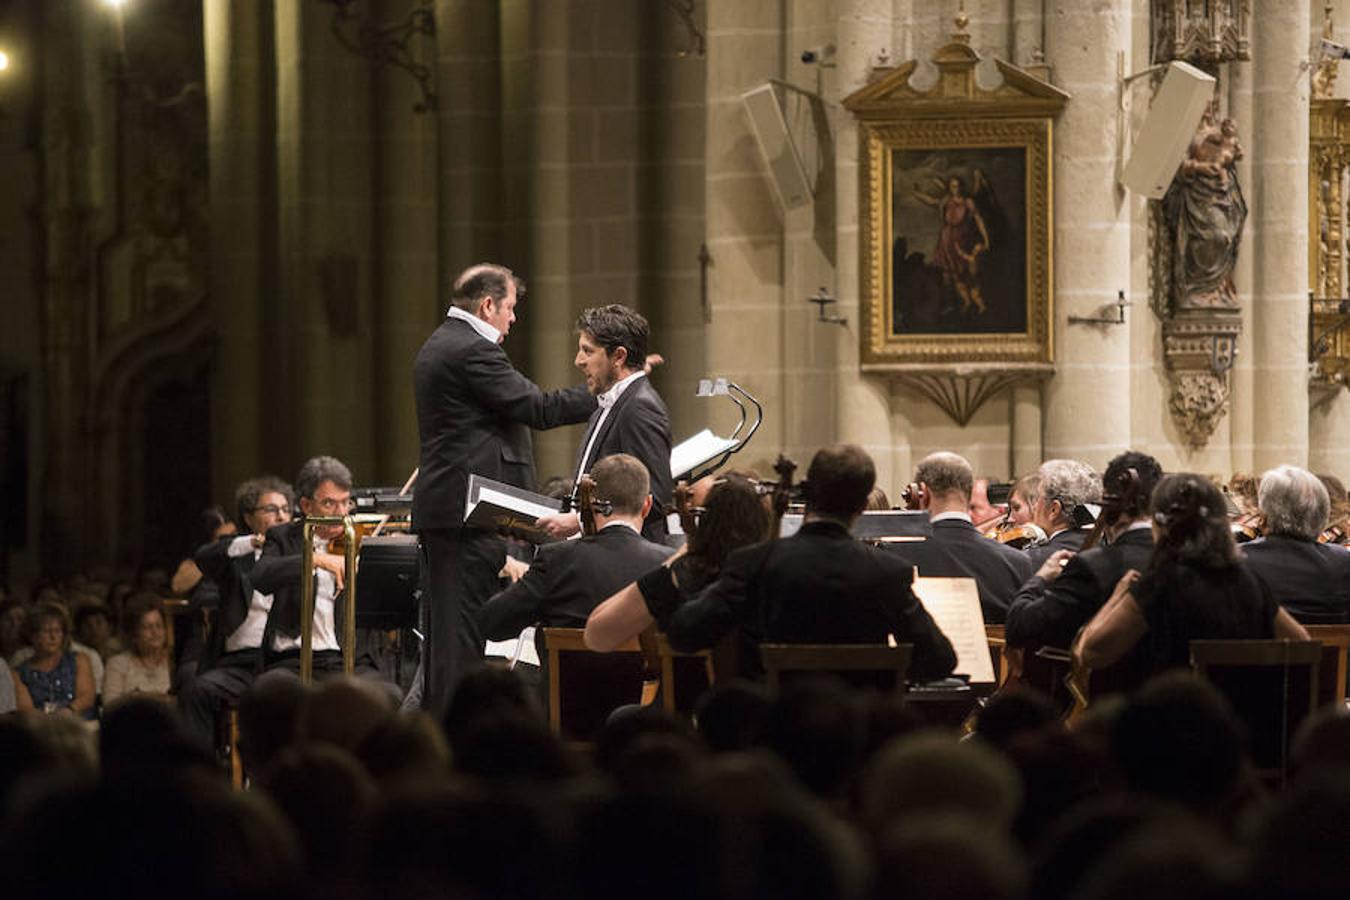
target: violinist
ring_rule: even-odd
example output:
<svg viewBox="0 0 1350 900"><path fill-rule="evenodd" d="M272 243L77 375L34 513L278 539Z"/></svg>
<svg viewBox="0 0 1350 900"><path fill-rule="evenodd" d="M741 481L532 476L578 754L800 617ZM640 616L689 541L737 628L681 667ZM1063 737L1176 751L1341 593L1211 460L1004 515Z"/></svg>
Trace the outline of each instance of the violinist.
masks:
<svg viewBox="0 0 1350 900"><path fill-rule="evenodd" d="M989 480L985 478L977 478L973 481L968 510L973 524L982 534L992 535L1005 519L1008 510L1005 506L994 504L989 500Z"/></svg>
<svg viewBox="0 0 1350 900"><path fill-rule="evenodd" d="M1275 600L1300 622L1307 624L1333 624L1350 622L1350 549L1335 544L1319 543L1317 539L1327 523L1330 499L1323 484L1316 475L1301 468L1285 465L1266 472L1260 482L1258 497L1259 510L1265 522L1265 536L1240 545L1248 567L1269 589Z"/></svg>
<svg viewBox="0 0 1350 900"><path fill-rule="evenodd" d="M352 478L349 468L332 456L317 456L303 463L294 483L301 519L270 527L250 576L254 589L274 597L262 641L264 668L299 673L301 577L315 578L315 596L312 640L314 677L342 674L343 668L337 623L341 618L346 577L344 556L330 551L329 542L343 533L341 525L315 527L313 531L313 572L301 572L304 518L346 516L356 507L351 499ZM357 650L355 671L358 675L373 677L379 674L372 655ZM391 694L398 689L390 683Z"/></svg>
<svg viewBox="0 0 1350 900"><path fill-rule="evenodd" d="M1232 519L1230 526L1235 540L1240 544L1256 539L1262 534L1263 525L1258 502L1258 479L1252 474L1238 473L1231 477L1224 490L1237 508L1237 513Z"/></svg>
<svg viewBox="0 0 1350 900"><path fill-rule="evenodd" d="M1318 473L1317 476L1327 490L1330 502L1329 523L1319 537L1319 542L1343 545L1350 545L1350 498L1343 483L1336 476Z"/></svg>
<svg viewBox="0 0 1350 900"><path fill-rule="evenodd" d="M1149 512L1149 497L1163 473L1155 458L1132 450L1112 458L1103 475L1104 503L1090 539L1092 546L1076 554L1066 550L1054 551L1034 574L1017 592L1007 616L1006 637L1008 647L1035 650L1045 646L1068 649L1079 629L1089 621L1109 598L1122 575L1131 569L1146 571L1153 551L1152 523Z"/></svg>
<svg viewBox="0 0 1350 900"><path fill-rule="evenodd" d="M887 545L887 549L918 569L923 577L968 577L976 580L985 623L1002 623L1012 596L1032 572L1026 553L984 538L974 526L969 510L974 478L969 462L953 452L938 452L926 457L918 466L910 493L916 497L918 507L927 512L932 526L932 538L919 542Z"/></svg>
<svg viewBox="0 0 1350 900"><path fill-rule="evenodd" d="M1039 492L1032 506L1032 522L1045 533L1046 540L1026 549L1033 567L1037 570L1055 551L1064 550L1076 552L1081 548L1096 518L1090 507L1101 501L1101 481L1096 472L1086 464L1072 459L1053 459L1043 462L1038 471Z"/></svg>
<svg viewBox="0 0 1350 900"><path fill-rule="evenodd" d="M1033 473L1017 479L1009 493L1008 512L995 531L990 536L1002 543L1018 549L1025 549L1045 541L1047 536L1043 529L1033 521L1034 506L1040 494L1040 474Z"/></svg>

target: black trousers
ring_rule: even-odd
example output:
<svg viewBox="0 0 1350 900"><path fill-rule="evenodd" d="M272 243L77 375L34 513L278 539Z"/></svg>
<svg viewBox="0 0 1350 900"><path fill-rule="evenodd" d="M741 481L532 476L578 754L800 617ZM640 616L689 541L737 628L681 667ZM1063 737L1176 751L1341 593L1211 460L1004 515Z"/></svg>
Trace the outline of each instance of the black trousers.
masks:
<svg viewBox="0 0 1350 900"><path fill-rule="evenodd" d="M422 708L436 716L443 714L455 687L465 674L482 664L484 640L476 620L477 612L498 589L498 575L506 556L506 542L494 534L470 529L430 529L420 532L426 586L425 609L427 617L423 672L426 680Z"/></svg>

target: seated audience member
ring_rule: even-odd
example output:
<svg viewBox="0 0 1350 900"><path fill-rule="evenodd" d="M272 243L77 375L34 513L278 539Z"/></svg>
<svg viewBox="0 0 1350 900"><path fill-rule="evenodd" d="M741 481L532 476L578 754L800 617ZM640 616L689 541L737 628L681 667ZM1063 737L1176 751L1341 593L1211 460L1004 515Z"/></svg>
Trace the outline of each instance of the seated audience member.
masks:
<svg viewBox="0 0 1350 900"><path fill-rule="evenodd" d="M878 900L903 896L909 900L1022 900L1027 879L1026 863L1006 834L986 827L964 815L945 814L921 821L900 825L878 838L877 869L872 896Z"/></svg>
<svg viewBox="0 0 1350 900"><path fill-rule="evenodd" d="M677 651L708 649L737 628L743 645L741 668L752 677L763 673L755 649L759 643L883 644L892 635L897 642L914 645L910 673L915 681L948 676L957 662L952 646L911 591L913 569L888 552L853 539L850 528L863 509L876 478L873 460L857 445L837 445L817 452L808 469L806 509L801 529L791 537L772 540L736 551L728 558L718 579L686 603L677 589L667 581L643 599Z"/></svg>
<svg viewBox="0 0 1350 900"><path fill-rule="evenodd" d="M26 605L17 599L11 598L0 603L0 663L10 662L15 654L26 646L24 639L28 609Z"/></svg>
<svg viewBox="0 0 1350 900"><path fill-rule="evenodd" d="M1249 896L1277 898L1281 900L1319 900L1340 895L1345 889L1347 881L1346 847L1350 840L1350 772L1330 770L1315 773L1274 800L1256 829L1251 849Z"/></svg>
<svg viewBox="0 0 1350 900"><path fill-rule="evenodd" d="M114 632L110 609L100 601L89 598L76 605L73 615L73 640L97 653L100 659L106 662L109 658L122 650L123 643Z"/></svg>
<svg viewBox="0 0 1350 900"><path fill-rule="evenodd" d="M318 679L344 673L338 632L345 600L345 557L327 550L328 542L342 534L342 525L319 526L313 530L313 573L301 573L304 520L297 520L277 525L268 530L261 552L249 575L255 590L274 597L263 636L264 666L268 668L299 673L301 577L312 577L315 581L313 625L313 671ZM351 497L352 478L348 467L333 457L321 456L308 459L297 475L294 488L303 517L329 517L346 515L355 507ZM355 673L363 677L382 678L370 652L362 649L360 635L355 650ZM397 693L397 687L385 680L389 691Z"/></svg>
<svg viewBox="0 0 1350 900"><path fill-rule="evenodd" d="M87 655L76 652L70 646L70 621L67 611L58 604L39 604L29 618L30 640L34 653L15 669L18 709L65 713L86 718L93 718L96 698L96 691L92 670Z"/></svg>
<svg viewBox="0 0 1350 900"><path fill-rule="evenodd" d="M1308 639L1306 630L1278 605L1265 585L1251 572L1239 554L1231 532L1222 494L1206 477L1181 472L1162 478L1151 499L1155 525L1155 550L1145 573L1130 569L1119 581L1111 598L1083 630L1074 651L1075 660L1091 669L1105 668L1124 656L1135 644L1143 641L1146 665L1152 672L1188 667L1192 639Z"/></svg>
<svg viewBox="0 0 1350 900"><path fill-rule="evenodd" d="M938 451L921 461L915 474L919 506L928 513L932 526L932 537L922 542L889 545L887 550L917 568L920 577L969 577L976 581L985 623L1003 623L1011 598L1033 571L1025 553L983 537L973 524L969 509L973 479L972 468L964 458L954 453Z"/></svg>
<svg viewBox="0 0 1350 900"><path fill-rule="evenodd" d="M508 640L529 626L581 628L594 607L625 585L661 564L671 554L671 548L643 539L640 530L652 503L647 469L639 460L627 454L615 454L599 460L592 468L597 504L609 503L611 512L595 514L596 533L577 540L559 542L541 547L528 571L508 588L492 597L477 614L480 631L488 640ZM536 634L543 660L543 630Z"/></svg>
<svg viewBox="0 0 1350 900"><path fill-rule="evenodd" d="M585 640L588 647L599 652L612 650L640 633L654 622L646 598L663 591L678 591L681 603L695 596L718 577L727 558L733 551L763 541L769 536L771 516L755 484L740 474L729 473L703 479L694 486L696 505L700 493L706 491L696 529L688 536L686 544L665 562L610 597L594 610L586 622Z"/></svg>
<svg viewBox="0 0 1350 900"><path fill-rule="evenodd" d="M132 649L112 657L107 665L103 698L105 706L133 693L168 700L171 683L167 620L160 604L140 601L128 610L128 632Z"/></svg>
<svg viewBox="0 0 1350 900"><path fill-rule="evenodd" d="M1162 477L1161 467L1153 457L1130 451L1111 459L1103 478L1107 498L1097 522L1099 540L1095 546L1076 555L1053 553L1017 592L1007 616L1006 639L1009 647L1034 650L1044 646L1068 649L1078 631L1100 610L1126 571L1146 569L1153 550L1153 536L1148 505L1153 489Z"/></svg>
<svg viewBox="0 0 1350 900"><path fill-rule="evenodd" d="M241 483L235 493L236 514L245 532L239 536L224 535L200 547L193 556L206 581L218 587L216 593L194 594L193 603L216 604L195 677L179 691L179 706L200 738L213 740L216 712L236 702L249 689L262 666L261 645L273 604L272 595L256 590L250 578L269 529L291 521L293 494L290 486L274 476L261 476Z"/></svg>
<svg viewBox="0 0 1350 900"><path fill-rule="evenodd" d="M1079 551L1091 529L1091 521L1096 517L1086 509L1089 504L1098 504L1102 498L1101 480L1090 466L1076 460L1052 459L1042 463L1038 471L1039 486L1037 498L1032 508L1032 521L1047 535L1047 541L1028 548L1027 553L1033 569L1038 569L1050 555L1059 550Z"/></svg>
<svg viewBox="0 0 1350 900"><path fill-rule="evenodd" d="M1241 545L1248 567L1264 582L1276 601L1297 620L1304 623L1342 623L1350 621L1350 549L1331 543L1318 543L1318 538L1326 525L1329 513L1329 497L1322 482L1307 470L1292 466L1280 466L1265 473L1260 482L1259 505L1264 525L1263 536Z"/></svg>

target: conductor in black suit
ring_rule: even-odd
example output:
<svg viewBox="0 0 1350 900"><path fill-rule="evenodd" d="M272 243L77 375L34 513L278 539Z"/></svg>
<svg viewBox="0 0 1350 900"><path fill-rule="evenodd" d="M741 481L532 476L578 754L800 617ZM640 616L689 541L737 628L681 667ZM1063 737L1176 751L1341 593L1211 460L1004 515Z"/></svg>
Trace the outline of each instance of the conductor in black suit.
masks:
<svg viewBox="0 0 1350 900"><path fill-rule="evenodd" d="M516 301L524 294L524 283L503 265L478 264L461 273L454 282L448 316L421 348L414 363L414 388L421 445L419 473L413 500L412 523L420 537L427 566L428 604L425 707L442 710L459 678L482 660L483 644L474 615L497 588L496 577L505 560L505 543L493 534L463 528L468 476L474 473L530 490L536 488L531 429L544 429L585 421L596 408L595 398L582 386L545 393L515 369L500 346L514 321Z"/></svg>
<svg viewBox="0 0 1350 900"><path fill-rule="evenodd" d="M1275 599L1299 622L1307 624L1336 624L1350 622L1350 550L1340 545L1319 543L1317 539L1328 521L1330 501L1325 487L1317 476L1301 468L1283 465L1264 473L1258 491L1258 504L1264 521L1263 536L1239 546L1251 571L1267 585Z"/></svg>
<svg viewBox="0 0 1350 900"><path fill-rule="evenodd" d="M668 533L665 516L670 511L673 482L670 467L672 443L669 410L647 376L648 363L649 325L644 317L628 307L614 304L584 310L577 320L578 350L574 364L585 374L587 389L597 397L597 406L579 446L573 471L574 483L600 460L616 453L627 453L641 462L648 471L653 502L642 526L643 537L660 542ZM541 518L538 524L556 537L567 537L578 532L579 522L574 512Z"/></svg>
<svg viewBox="0 0 1350 900"><path fill-rule="evenodd" d="M735 627L746 652L740 656L748 677L762 675L757 648L759 643L885 644L888 636L914 646L910 672L915 681L949 676L957 663L953 647L912 592L913 569L894 556L852 537L850 528L865 507L875 480L874 463L860 447L845 444L818 450L807 473L807 504L802 526L794 536L760 543L732 552L717 579L689 602L668 578L644 600L677 651L691 651L711 647Z"/></svg>
<svg viewBox="0 0 1350 900"><path fill-rule="evenodd" d="M889 545L888 549L916 567L920 577L970 577L976 582L985 623L1002 623L1013 595L1033 571L1025 553L984 537L972 524L969 507L974 480L973 470L967 460L955 453L938 451L920 462L914 477L920 507L929 513L933 536L921 542Z"/></svg>
<svg viewBox="0 0 1350 900"><path fill-rule="evenodd" d="M488 601L477 617L484 636L491 640L509 640L530 625L582 628L594 607L624 586L659 566L672 552L670 547L645 540L638 531L652 503L647 470L639 460L627 454L614 454L597 462L590 473L594 480L597 505L609 504L610 512L596 511L596 534L542 546L524 576Z"/></svg>

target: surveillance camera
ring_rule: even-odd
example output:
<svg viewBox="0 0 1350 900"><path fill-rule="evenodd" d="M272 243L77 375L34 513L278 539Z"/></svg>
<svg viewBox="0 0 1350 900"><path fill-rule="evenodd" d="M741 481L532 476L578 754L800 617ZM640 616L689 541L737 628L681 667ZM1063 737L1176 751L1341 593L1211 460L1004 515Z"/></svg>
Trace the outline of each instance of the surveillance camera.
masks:
<svg viewBox="0 0 1350 900"><path fill-rule="evenodd" d="M834 44L814 47L803 50L800 57L802 63L808 65L820 63L829 58L833 57L835 50Z"/></svg>
<svg viewBox="0 0 1350 900"><path fill-rule="evenodd" d="M1324 38L1320 40L1320 51L1322 59L1350 59L1350 48L1343 44Z"/></svg>

